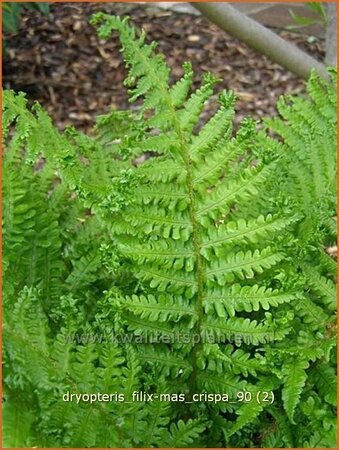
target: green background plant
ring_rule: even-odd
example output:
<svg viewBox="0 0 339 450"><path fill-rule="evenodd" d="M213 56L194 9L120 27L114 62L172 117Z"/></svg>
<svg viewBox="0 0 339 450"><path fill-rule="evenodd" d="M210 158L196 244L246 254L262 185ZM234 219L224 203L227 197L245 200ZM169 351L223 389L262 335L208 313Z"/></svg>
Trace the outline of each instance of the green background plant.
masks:
<svg viewBox="0 0 339 450"><path fill-rule="evenodd" d="M2 14L3 30L8 33L15 33L19 30L21 21L21 14L24 9L31 10L35 10L39 11L43 14L47 15L50 9L48 3L24 2L7 2L2 4Z"/></svg>
<svg viewBox="0 0 339 450"><path fill-rule="evenodd" d="M322 2L307 2L304 6L316 16L314 18L302 16L295 13L291 10L289 11L292 18L296 25L291 25L287 27L291 29L303 26L307 26L311 25L318 24L325 27L327 23L326 8Z"/></svg>

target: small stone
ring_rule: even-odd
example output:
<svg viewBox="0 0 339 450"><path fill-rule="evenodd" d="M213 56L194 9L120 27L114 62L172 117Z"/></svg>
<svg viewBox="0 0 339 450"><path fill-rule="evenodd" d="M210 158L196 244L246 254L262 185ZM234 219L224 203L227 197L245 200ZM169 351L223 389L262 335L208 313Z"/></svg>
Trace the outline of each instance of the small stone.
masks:
<svg viewBox="0 0 339 450"><path fill-rule="evenodd" d="M200 36L198 35L189 35L188 37L188 41L193 42L198 42L200 40Z"/></svg>

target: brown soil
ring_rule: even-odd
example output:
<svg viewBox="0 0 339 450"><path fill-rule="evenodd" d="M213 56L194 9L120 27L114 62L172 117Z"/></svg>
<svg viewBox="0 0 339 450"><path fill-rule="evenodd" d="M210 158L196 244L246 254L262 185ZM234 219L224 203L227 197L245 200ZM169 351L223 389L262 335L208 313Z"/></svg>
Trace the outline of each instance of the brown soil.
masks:
<svg viewBox="0 0 339 450"><path fill-rule="evenodd" d="M304 91L304 81L265 58L211 24L204 17L156 9L151 6L116 3L53 3L51 7L51 15L47 18L34 11L24 13L21 29L16 35L7 36L3 73L4 87L27 92L30 99L38 100L51 115L59 129L71 124L82 130L90 130L95 116L107 112L111 107L122 108L130 107L123 81L126 74L119 49L119 43L116 35L107 42L99 40L93 27L88 24L91 14L99 10L121 15L128 14L134 24L145 29L150 40L157 41L173 72L173 79L177 79L182 73L181 63L190 59L195 70L195 86L198 87L203 72L212 71L222 79L219 88L234 89L238 95L236 123L248 114L257 119L275 114L275 102L280 95ZM320 39L313 43L307 43L307 36L276 30L284 37L319 59L323 58L325 43ZM207 112L213 107L213 100L207 107Z"/></svg>

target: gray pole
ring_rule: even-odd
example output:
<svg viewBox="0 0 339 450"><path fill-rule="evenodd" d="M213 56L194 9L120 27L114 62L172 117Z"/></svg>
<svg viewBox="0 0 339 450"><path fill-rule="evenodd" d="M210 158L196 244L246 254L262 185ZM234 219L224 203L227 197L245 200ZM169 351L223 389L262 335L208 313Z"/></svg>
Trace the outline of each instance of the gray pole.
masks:
<svg viewBox="0 0 339 450"><path fill-rule="evenodd" d="M325 60L327 64L333 66L337 66L337 3L327 3L327 15L326 38L326 56Z"/></svg>
<svg viewBox="0 0 339 450"><path fill-rule="evenodd" d="M233 7L226 3L217 3L195 2L191 4L212 22L222 29L280 65L303 78L308 79L311 69L315 69L318 74L324 78L329 79L325 66L321 63L309 55L292 44L283 39L273 32L256 21L250 18Z"/></svg>

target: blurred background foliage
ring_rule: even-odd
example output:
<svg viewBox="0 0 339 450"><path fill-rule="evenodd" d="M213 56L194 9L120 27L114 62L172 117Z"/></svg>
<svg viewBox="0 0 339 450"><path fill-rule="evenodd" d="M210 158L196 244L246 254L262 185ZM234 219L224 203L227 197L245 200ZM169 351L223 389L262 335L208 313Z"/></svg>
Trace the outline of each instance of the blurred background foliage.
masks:
<svg viewBox="0 0 339 450"><path fill-rule="evenodd" d="M15 33L19 30L21 22L21 14L24 9L29 10L35 10L39 11L45 15L49 15L50 7L49 3L23 2L17 2L15 3L3 3L3 31L10 33Z"/></svg>

